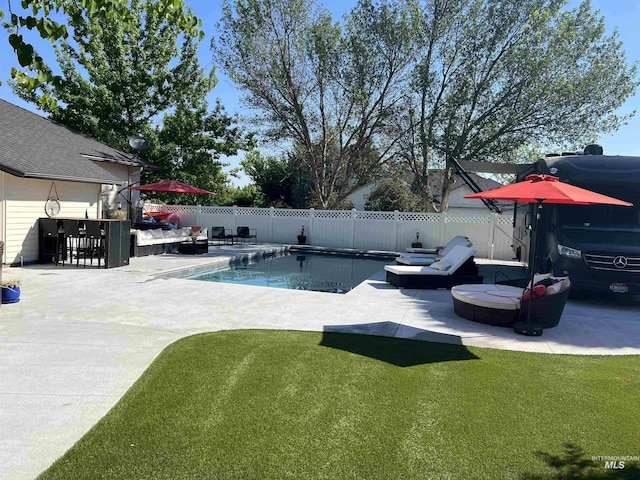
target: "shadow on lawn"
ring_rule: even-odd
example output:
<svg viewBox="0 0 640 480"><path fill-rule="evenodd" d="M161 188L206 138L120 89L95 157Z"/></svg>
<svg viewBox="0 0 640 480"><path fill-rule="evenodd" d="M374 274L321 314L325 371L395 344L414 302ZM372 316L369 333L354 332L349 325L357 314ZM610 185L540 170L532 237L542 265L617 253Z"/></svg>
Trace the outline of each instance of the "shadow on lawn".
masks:
<svg viewBox="0 0 640 480"><path fill-rule="evenodd" d="M571 443L565 443L563 455L554 455L544 452L536 452L536 455L556 471L548 474L524 474L521 480L635 480L640 479L640 465L636 462L616 461L606 462L602 460L593 460L587 457L581 447Z"/></svg>
<svg viewBox="0 0 640 480"><path fill-rule="evenodd" d="M470 360L480 359L462 345L453 345L445 343L436 343L379 336L344 333L325 330L320 345L327 347L341 350L368 357L401 367L405 367L438 362Z"/></svg>

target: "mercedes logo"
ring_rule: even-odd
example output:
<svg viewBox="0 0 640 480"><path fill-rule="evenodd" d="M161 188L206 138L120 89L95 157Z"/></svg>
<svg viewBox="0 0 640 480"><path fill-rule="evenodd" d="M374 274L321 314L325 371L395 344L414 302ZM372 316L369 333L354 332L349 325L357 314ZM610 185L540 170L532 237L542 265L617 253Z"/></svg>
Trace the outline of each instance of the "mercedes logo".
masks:
<svg viewBox="0 0 640 480"><path fill-rule="evenodd" d="M623 268L627 267L628 261L626 257L622 256L618 256L614 258L613 263L614 266L619 269L623 269Z"/></svg>

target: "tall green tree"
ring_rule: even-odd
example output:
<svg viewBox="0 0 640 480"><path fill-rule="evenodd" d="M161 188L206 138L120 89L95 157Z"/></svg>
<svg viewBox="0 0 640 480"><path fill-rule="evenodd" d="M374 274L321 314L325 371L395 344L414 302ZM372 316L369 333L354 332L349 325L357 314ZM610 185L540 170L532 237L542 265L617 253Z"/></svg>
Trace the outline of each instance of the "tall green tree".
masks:
<svg viewBox="0 0 640 480"><path fill-rule="evenodd" d="M264 127L263 132L270 140L287 142L291 146L298 169L308 171L313 184L312 203L322 208L331 208L339 204L351 193L374 177L391 158L391 148L396 140L389 137L388 126L402 95L402 80L416 55L412 32L415 28L413 12L405 7L405 3L384 3L377 5L370 0L362 0L346 17L342 25L334 22L328 12L317 7L312 0L229 0L224 3L219 39L212 41L214 58L244 92L247 105L261 112L258 119Z"/></svg>
<svg viewBox="0 0 640 480"><path fill-rule="evenodd" d="M227 0L218 39L213 45L215 57L245 94L247 104L262 113L258 120L269 127L263 131L269 138L288 142L299 165L313 175L315 205L329 208L377 175L387 163L402 162L416 177L425 201L439 195L445 211L454 177L453 160L513 161L522 148L543 145L576 149L602 134L614 131L630 117L616 114L617 109L634 93L638 85L637 65L629 63L616 32L607 35L603 17L586 1L569 11L566 0L456 0L360 1L341 23L334 23L329 14L316 8L312 0ZM446 169L441 191L430 192L428 178L431 169Z"/></svg>
<svg viewBox="0 0 640 480"><path fill-rule="evenodd" d="M39 104L43 95L58 101L55 106L43 105L43 109L55 120L115 146L126 147L129 136L149 128L167 109L176 107L181 100L194 96L200 98L213 87L215 80L204 75L196 56L197 42L187 35L180 43L183 31L177 22L168 20L157 8L157 0L130 0L129 5L131 11L127 22L98 17L91 22L84 22L74 28L72 42L62 38L55 43L57 60L62 73L57 82L45 83L33 90L14 83L16 93L24 99Z"/></svg>
<svg viewBox="0 0 640 480"><path fill-rule="evenodd" d="M311 190L311 184L306 173L295 168L290 157L279 159L274 156L262 154L256 150L248 153L241 162L242 167L262 194L263 204L257 206L265 206L303 208L307 208L307 199Z"/></svg>
<svg viewBox="0 0 640 480"><path fill-rule="evenodd" d="M154 147L150 149L146 158L154 167L143 171L143 183L153 183L169 179L176 180L215 192L215 196L184 196L153 194L160 200L171 200L177 203L220 204L231 203L230 197L233 192L228 176L223 170L222 155L233 156L240 150L250 150L254 145L252 136L243 132L236 124L236 119L226 114L223 105L218 101L213 111L208 112L206 99L202 96L195 96L180 102L173 112L165 114L162 124L148 134Z"/></svg>
<svg viewBox="0 0 640 480"><path fill-rule="evenodd" d="M235 155L238 150L251 148L252 139L234 125L235 120L226 114L219 102L211 112L205 99L217 82L213 72L207 76L196 58L198 40L187 34L175 18L170 18L158 9L158 0L129 0L130 13L126 22L101 17L79 24L73 31L73 42L60 38L56 44L57 59L62 74L56 82L40 84L35 90L15 83L15 90L22 98L42 106L52 119L126 151L130 150L128 140L132 135L141 134L150 140L151 148L142 155L158 167L145 172L146 180L179 179L209 190L222 190L228 187L220 162L221 155ZM55 99L57 103L40 102L43 97Z"/></svg>
<svg viewBox="0 0 640 480"><path fill-rule="evenodd" d="M563 145L573 149L584 145L601 134L616 130L628 117L614 113L635 91L638 84L637 66L628 64L623 47L616 33L606 36L604 18L592 9L588 0L573 10L566 10L566 0L427 0L421 3L421 54L411 77L405 102L396 126L398 131L405 132L397 153L421 182L423 195L430 200L437 193L441 194L443 210L447 208L450 188L455 180L450 159L463 160L510 161L524 147L532 145ZM441 192L429 192L427 179L431 168L446 168L446 173Z"/></svg>
<svg viewBox="0 0 640 480"><path fill-rule="evenodd" d="M80 2L72 0L23 0L18 7L7 0L7 7L9 14L9 26L11 33L8 39L20 68L13 67L11 73L14 80L22 87L33 90L43 83L52 83L55 79L51 71L34 49L30 39L31 33L53 43L66 38L69 34L68 26L74 29L80 28L88 23L103 21L118 23L135 23L128 0L84 0ZM201 22L183 0L158 0L154 7L157 13L164 16L168 21L176 23L186 35L203 39L204 33L200 30ZM40 97L41 105L55 106L55 99L50 99L45 95ZM64 23L59 23L53 16L59 13L63 14L68 20ZM4 12L0 11L0 18L4 17Z"/></svg>

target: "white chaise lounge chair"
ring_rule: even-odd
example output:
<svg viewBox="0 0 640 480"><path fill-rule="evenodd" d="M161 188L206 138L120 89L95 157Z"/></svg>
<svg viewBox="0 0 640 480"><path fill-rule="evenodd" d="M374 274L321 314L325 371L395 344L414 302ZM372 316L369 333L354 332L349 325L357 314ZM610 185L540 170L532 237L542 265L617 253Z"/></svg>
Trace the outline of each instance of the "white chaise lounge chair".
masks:
<svg viewBox="0 0 640 480"><path fill-rule="evenodd" d="M396 262L403 265L422 266L427 266L439 260L448 254L454 246L472 247L471 241L465 236L454 236L447 244L447 245L437 251L437 253L417 253L416 250L430 250L436 252L436 249L406 249L413 251L403 254L396 258Z"/></svg>
<svg viewBox="0 0 640 480"><path fill-rule="evenodd" d="M400 288L421 288L425 289L436 288L450 288L455 285L463 284L482 283L483 279L478 274L478 269L473 260L473 256L476 252L474 248L456 245L440 260L428 266L385 265L387 283Z"/></svg>

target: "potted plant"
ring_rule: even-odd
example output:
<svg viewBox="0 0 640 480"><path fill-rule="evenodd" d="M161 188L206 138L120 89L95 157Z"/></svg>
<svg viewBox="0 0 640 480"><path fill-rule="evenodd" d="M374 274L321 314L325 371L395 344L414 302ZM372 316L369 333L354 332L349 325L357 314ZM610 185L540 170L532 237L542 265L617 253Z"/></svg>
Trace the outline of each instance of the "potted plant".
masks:
<svg viewBox="0 0 640 480"><path fill-rule="evenodd" d="M123 220L126 218L126 214L123 210L119 209L117 210L115 210L109 214L111 219L119 220Z"/></svg>
<svg viewBox="0 0 640 480"><path fill-rule="evenodd" d="M1 304L15 303L20 300L20 289L21 281L17 279L8 279L10 280L1 281L0 286L2 293L2 297Z"/></svg>
<svg viewBox="0 0 640 480"><path fill-rule="evenodd" d="M305 229L303 224L301 231L302 232L298 235L297 236L297 240L299 245L303 245L306 244L307 237L306 236L304 233Z"/></svg>
<svg viewBox="0 0 640 480"><path fill-rule="evenodd" d="M412 242L411 245L412 248L422 248L423 245L422 244L419 240L419 236L420 236L419 232L416 232L416 238L415 242Z"/></svg>

